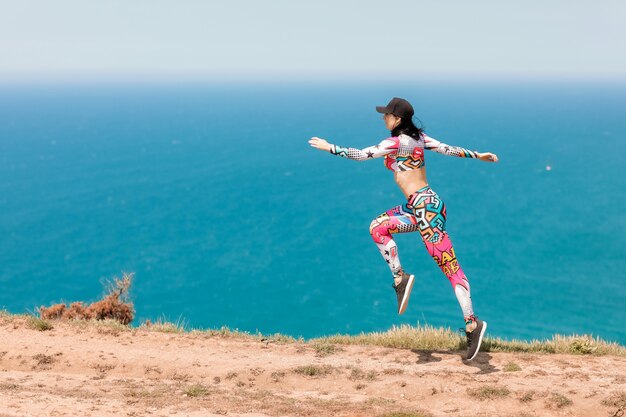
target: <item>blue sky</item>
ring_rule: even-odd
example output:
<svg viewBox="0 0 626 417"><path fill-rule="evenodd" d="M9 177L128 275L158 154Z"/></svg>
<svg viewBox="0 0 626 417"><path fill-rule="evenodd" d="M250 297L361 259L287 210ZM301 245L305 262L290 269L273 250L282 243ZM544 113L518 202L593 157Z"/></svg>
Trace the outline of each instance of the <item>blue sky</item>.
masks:
<svg viewBox="0 0 626 417"><path fill-rule="evenodd" d="M110 0L106 1L74 0L0 0L0 80L43 79L272 79L365 79L387 77L461 77L626 79L626 2L622 1L456 1L286 1Z"/></svg>

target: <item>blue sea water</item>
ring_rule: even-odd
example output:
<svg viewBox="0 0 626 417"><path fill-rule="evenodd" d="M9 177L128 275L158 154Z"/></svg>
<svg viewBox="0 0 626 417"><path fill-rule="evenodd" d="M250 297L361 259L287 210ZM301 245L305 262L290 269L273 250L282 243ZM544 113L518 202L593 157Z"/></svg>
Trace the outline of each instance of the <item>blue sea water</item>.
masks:
<svg viewBox="0 0 626 417"><path fill-rule="evenodd" d="M0 86L0 307L19 314L50 303L97 300L103 293L102 282L125 271L135 273L131 295L137 312L136 324L146 319L180 320L195 328L230 327L248 331L310 337L328 334L386 330L395 324L427 323L437 326L463 327L462 315L449 283L428 255L417 233L397 236L402 263L418 278L407 313L399 318L389 271L368 233L370 220L404 200L380 159L360 164L311 149L306 140L315 135L344 146L363 147L377 143L388 134L375 108L397 95L411 100L428 134L446 143L499 154L497 165L427 153L428 181L448 205L448 228L460 261L470 281L476 314L489 321L490 336L528 339L549 337L555 333L589 333L626 344L625 178L626 174L626 84L524 82L383 84L318 82L297 84L102 85Z"/></svg>

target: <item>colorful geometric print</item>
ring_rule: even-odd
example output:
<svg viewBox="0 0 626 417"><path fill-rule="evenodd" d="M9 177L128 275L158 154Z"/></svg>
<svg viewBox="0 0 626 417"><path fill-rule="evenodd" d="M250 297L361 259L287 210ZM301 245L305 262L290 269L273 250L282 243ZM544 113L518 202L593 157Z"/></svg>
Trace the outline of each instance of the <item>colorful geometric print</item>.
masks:
<svg viewBox="0 0 626 417"><path fill-rule="evenodd" d="M407 207L412 211L417 219L417 223L420 228L420 232L425 241L436 243L440 242L443 237L445 230L446 212L446 208L443 202L433 190L428 187L424 187L408 197Z"/></svg>
<svg viewBox="0 0 626 417"><path fill-rule="evenodd" d="M370 233L376 243L384 244L391 238L391 234L396 233L402 233L411 232L419 230L416 217L410 209L408 209L406 204L402 206L397 206L383 213L374 219L370 225Z"/></svg>
<svg viewBox="0 0 626 417"><path fill-rule="evenodd" d="M477 158L477 153L457 146L448 145L426 135L422 135L417 139L407 135L403 134L396 137L390 137L382 141L377 145L361 149L342 147L338 145L331 145L330 153L345 158L360 161L376 158L384 157L384 163L387 168L395 172L413 170L421 168L425 166L425 160L424 151L425 149L451 156L470 158Z"/></svg>
<svg viewBox="0 0 626 417"><path fill-rule="evenodd" d="M381 254L389 266L394 277L403 272L396 244L391 234L419 231L428 252L449 280L461 307L465 318L473 316L473 311L468 280L459 264L451 241L445 229L446 217L445 205L439 197L430 187L426 186L410 196L407 203L393 208L383 213L373 220L370 226L370 233Z"/></svg>
<svg viewBox="0 0 626 417"><path fill-rule="evenodd" d="M464 148L456 146L448 145L426 135L424 135L424 148L435 152L450 156L462 157L467 158L477 158L478 156L475 151L468 150Z"/></svg>
<svg viewBox="0 0 626 417"><path fill-rule="evenodd" d="M402 134L396 138L398 142L398 147L396 151L385 156L385 166L389 169L395 172L400 171L406 171L418 169L425 166L424 153L424 142L423 137L416 139L407 135Z"/></svg>
<svg viewBox="0 0 626 417"><path fill-rule="evenodd" d="M407 208L406 205L395 207L383 213L373 220L370 225L370 233L383 257L389 266L394 277L402 272L401 266L396 243L392 238L392 234L412 232L419 230L419 226L417 224L417 220L411 211Z"/></svg>
<svg viewBox="0 0 626 417"><path fill-rule="evenodd" d="M382 141L377 145L361 149L343 147L336 145L331 145L330 153L345 158L360 161L382 157L396 151L398 147L398 143L397 138L389 138Z"/></svg>
<svg viewBox="0 0 626 417"><path fill-rule="evenodd" d="M426 241L424 242L429 253L449 280L454 289L458 284L469 291L469 283L464 273L459 264L451 241L447 233L444 232L443 237L440 242L436 244Z"/></svg>

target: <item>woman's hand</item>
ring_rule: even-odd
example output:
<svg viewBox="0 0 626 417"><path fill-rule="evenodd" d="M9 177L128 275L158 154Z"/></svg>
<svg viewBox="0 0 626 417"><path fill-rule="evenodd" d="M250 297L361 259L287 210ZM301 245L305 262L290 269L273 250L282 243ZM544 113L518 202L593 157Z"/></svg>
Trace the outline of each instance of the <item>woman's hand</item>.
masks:
<svg viewBox="0 0 626 417"><path fill-rule="evenodd" d="M498 162L498 158L497 155L488 152L484 153L479 153L477 152L478 159L488 162Z"/></svg>
<svg viewBox="0 0 626 417"><path fill-rule="evenodd" d="M330 144L324 139L323 139L316 137L312 137L309 141L309 143L312 147L329 152L330 152L331 148L331 144Z"/></svg>

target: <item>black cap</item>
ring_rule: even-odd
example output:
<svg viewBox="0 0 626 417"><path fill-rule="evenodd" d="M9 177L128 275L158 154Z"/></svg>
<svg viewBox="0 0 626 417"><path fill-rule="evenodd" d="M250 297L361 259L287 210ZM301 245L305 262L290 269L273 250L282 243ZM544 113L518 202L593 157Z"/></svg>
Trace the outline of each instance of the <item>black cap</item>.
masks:
<svg viewBox="0 0 626 417"><path fill-rule="evenodd" d="M414 115L414 111L412 105L406 100L401 98L393 97L387 106L377 106L376 108L377 112L382 113L389 113L394 115L403 119L410 119Z"/></svg>

